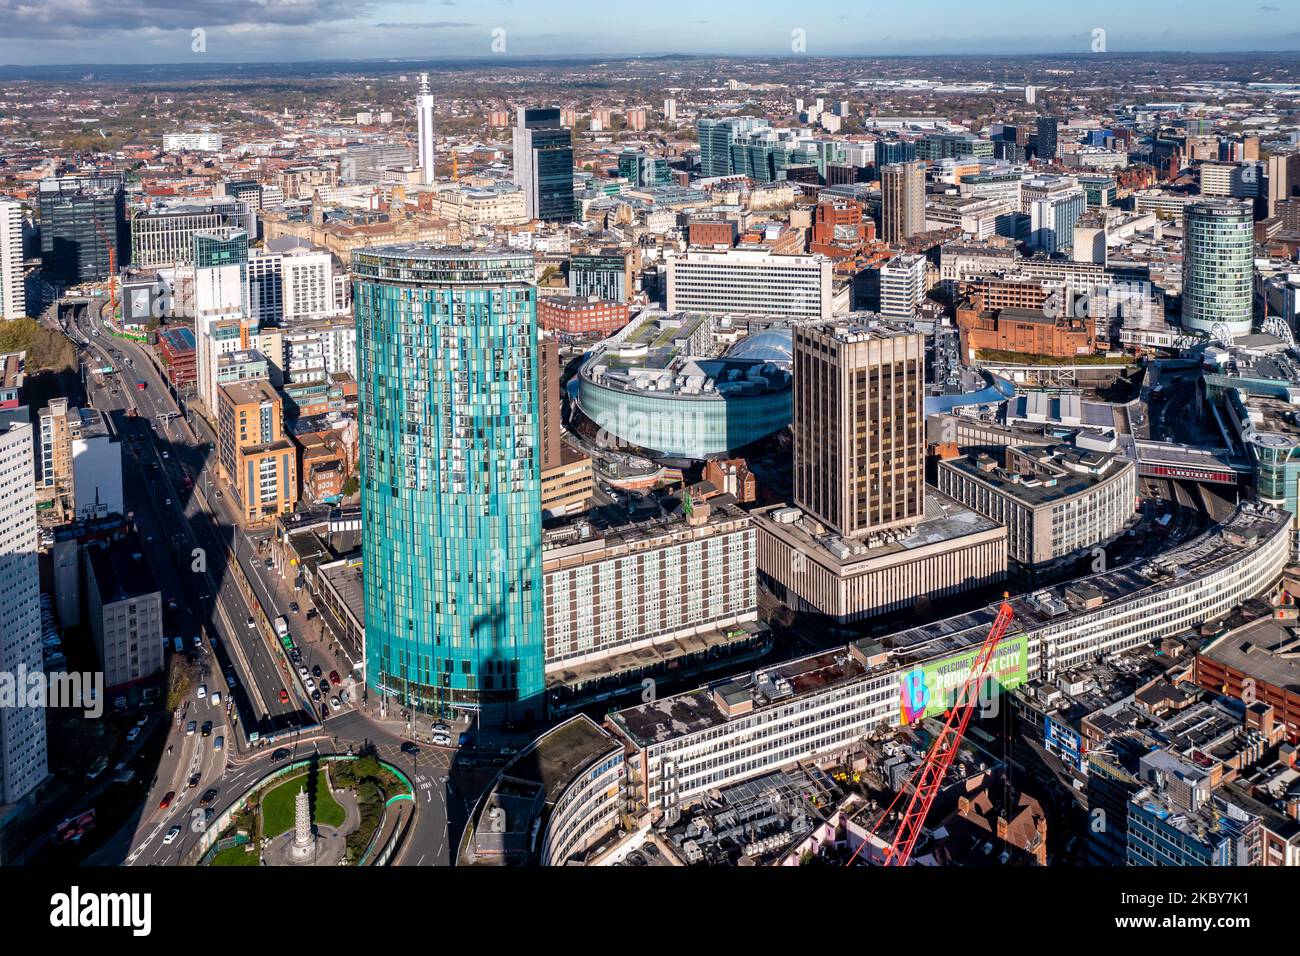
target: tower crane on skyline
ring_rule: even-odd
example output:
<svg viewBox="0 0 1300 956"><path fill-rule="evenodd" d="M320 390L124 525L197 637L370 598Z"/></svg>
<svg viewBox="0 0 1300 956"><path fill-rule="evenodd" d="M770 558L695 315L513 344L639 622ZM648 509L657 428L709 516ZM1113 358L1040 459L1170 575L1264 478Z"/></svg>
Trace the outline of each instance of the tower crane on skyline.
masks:
<svg viewBox="0 0 1300 956"><path fill-rule="evenodd" d="M93 220L94 226L101 240L107 248L109 261L109 272L108 281L110 300L110 314L114 322L118 322L117 284L116 286L117 269L116 246L115 242L110 242L106 232L97 215Z"/></svg>
<svg viewBox="0 0 1300 956"><path fill-rule="evenodd" d="M996 617L957 695L946 712L944 725L907 785L901 789L846 865L850 865L881 828L905 794L911 789L911 796L890 844L885 847L883 865L905 866L908 862L930 809L958 752L975 706L978 687L986 675L997 648L1013 620L1013 610L1005 595Z"/></svg>

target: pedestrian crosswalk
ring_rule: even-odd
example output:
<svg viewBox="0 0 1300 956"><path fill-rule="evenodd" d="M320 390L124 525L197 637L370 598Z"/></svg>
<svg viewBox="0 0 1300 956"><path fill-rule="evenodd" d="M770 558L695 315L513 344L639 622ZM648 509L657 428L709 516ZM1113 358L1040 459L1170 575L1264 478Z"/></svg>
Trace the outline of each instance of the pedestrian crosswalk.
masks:
<svg viewBox="0 0 1300 956"><path fill-rule="evenodd" d="M450 769L453 753L429 747L422 747L415 762L417 767L421 769ZM375 747L381 759L405 767L411 765L412 757L401 752L400 747L394 744L386 744Z"/></svg>

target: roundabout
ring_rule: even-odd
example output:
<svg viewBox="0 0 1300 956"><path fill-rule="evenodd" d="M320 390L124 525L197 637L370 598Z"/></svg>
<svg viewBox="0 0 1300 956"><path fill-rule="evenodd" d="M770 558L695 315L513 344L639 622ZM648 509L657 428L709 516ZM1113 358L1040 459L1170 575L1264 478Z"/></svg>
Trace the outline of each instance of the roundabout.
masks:
<svg viewBox="0 0 1300 956"><path fill-rule="evenodd" d="M352 866L383 865L400 845L415 811L412 786L401 770L373 756L314 754L265 774L212 823L196 846L197 865L228 866Z"/></svg>

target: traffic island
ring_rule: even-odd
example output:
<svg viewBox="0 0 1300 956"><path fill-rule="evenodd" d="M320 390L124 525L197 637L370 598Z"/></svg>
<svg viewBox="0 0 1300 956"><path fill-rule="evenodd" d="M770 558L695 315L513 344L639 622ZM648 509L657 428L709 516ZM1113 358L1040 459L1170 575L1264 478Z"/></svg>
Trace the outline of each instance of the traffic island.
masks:
<svg viewBox="0 0 1300 956"><path fill-rule="evenodd" d="M399 848L415 810L413 787L400 770L372 756L315 755L268 773L213 822L193 851L192 859L202 865L253 865L282 866L385 865Z"/></svg>

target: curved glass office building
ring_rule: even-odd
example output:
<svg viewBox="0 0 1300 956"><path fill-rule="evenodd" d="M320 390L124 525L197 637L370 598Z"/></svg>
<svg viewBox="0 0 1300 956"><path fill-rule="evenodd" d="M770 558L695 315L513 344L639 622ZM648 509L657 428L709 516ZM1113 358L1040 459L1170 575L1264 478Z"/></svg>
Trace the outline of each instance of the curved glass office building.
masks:
<svg viewBox="0 0 1300 956"><path fill-rule="evenodd" d="M1234 335L1250 334L1253 322L1253 280L1254 226L1252 206L1249 201L1230 199L1208 199L1187 204L1185 212L1184 260L1182 300L1182 323L1185 329L1209 333L1216 323L1224 323Z"/></svg>
<svg viewBox="0 0 1300 956"><path fill-rule="evenodd" d="M407 245L363 249L353 252L354 304L357 328L367 686L400 705L445 717L472 710L486 725L540 716L544 676L543 610L535 268L530 254Z"/></svg>
<svg viewBox="0 0 1300 956"><path fill-rule="evenodd" d="M579 371L577 396L580 408L600 429L601 441L669 460L701 460L721 456L765 437L789 425L792 416L791 331L789 327L772 328L744 337L723 356L709 355L716 319L703 313L666 313L648 309L619 333L601 343L588 357Z"/></svg>

